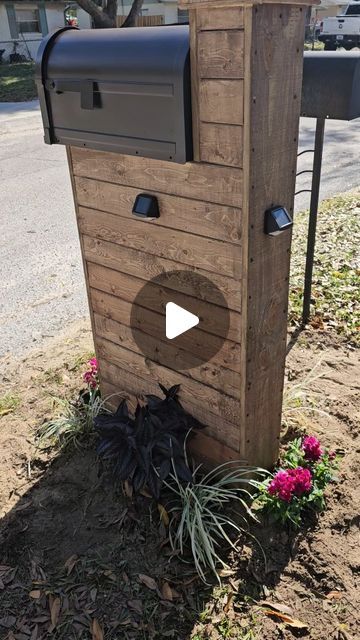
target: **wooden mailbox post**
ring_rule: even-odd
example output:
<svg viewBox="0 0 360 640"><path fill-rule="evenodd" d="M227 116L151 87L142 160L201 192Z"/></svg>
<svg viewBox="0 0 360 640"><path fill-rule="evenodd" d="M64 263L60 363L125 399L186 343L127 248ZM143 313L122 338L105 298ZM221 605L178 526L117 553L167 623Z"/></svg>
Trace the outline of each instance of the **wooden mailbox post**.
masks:
<svg viewBox="0 0 360 640"><path fill-rule="evenodd" d="M123 391L132 396L158 392L157 381L167 386L181 383L180 398L185 408L205 424L207 428L193 440L194 453L214 464L231 459L268 467L274 463L278 453L286 341L288 286L291 232L287 231L275 238L264 234L264 213L270 206L283 205L292 213L294 193L303 61L303 47L306 6L312 2L238 2L234 0L182 0L182 6L189 9L190 25L194 161L182 165L156 160L72 147L68 150L96 349L100 365L101 387L104 396ZM162 366L157 358L159 350L173 348L164 342L151 358L145 358L134 342L130 327L131 303L147 279L180 267L210 277L223 293L230 309L230 326L227 340L214 358L204 366L184 372ZM162 217L152 222L140 222L131 215L132 205L139 191L151 192L158 197Z"/></svg>

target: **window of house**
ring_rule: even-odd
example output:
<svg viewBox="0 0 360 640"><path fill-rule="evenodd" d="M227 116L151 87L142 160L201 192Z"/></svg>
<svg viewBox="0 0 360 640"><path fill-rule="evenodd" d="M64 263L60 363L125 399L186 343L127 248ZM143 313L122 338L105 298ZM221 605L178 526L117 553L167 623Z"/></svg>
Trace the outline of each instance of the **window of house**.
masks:
<svg viewBox="0 0 360 640"><path fill-rule="evenodd" d="M28 9L15 7L15 11L17 27L19 33L41 33L39 14L38 9Z"/></svg>

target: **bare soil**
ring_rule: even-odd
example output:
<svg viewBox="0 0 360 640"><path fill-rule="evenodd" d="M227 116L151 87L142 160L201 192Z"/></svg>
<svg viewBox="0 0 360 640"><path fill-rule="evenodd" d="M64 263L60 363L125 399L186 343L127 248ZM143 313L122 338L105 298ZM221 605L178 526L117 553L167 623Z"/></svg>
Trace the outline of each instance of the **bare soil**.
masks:
<svg viewBox="0 0 360 640"><path fill-rule="evenodd" d="M331 332L309 331L300 335L288 354L287 379L297 383L316 365L321 376L311 383L310 395L322 413L310 413L298 428L319 436L322 442L343 454L338 482L329 486L326 511L317 518L309 518L300 531L295 532L265 521L251 531L264 548L265 561L258 543L248 536L239 541L239 552L229 556L231 570L221 586L205 587L196 577L192 565L171 557L164 523L159 518L157 507L146 496L133 500L116 492L99 477L93 446L67 452L41 451L35 447L35 430L52 415L51 394L74 396L81 385L81 373L92 346L89 326L76 324L71 331L20 362L9 359L2 363L0 399L6 394L14 399L13 406L0 419L0 639L35 640L50 638L79 638L96 640L173 638L198 640L228 638L267 639L302 637L315 639L354 640L358 637L360 600L357 585L359 573L359 415L360 365L357 352ZM267 613L271 608L273 604L289 620Z"/></svg>

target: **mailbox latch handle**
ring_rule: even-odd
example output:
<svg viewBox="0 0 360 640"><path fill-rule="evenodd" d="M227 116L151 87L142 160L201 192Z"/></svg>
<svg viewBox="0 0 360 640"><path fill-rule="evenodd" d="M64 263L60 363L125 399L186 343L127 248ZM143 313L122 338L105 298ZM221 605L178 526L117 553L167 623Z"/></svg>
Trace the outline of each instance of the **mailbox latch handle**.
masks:
<svg viewBox="0 0 360 640"><path fill-rule="evenodd" d="M47 88L52 90L56 93L75 92L80 92L80 104L82 109L91 110L95 108L95 94L97 87L95 81L86 79L84 80L60 80L48 81Z"/></svg>

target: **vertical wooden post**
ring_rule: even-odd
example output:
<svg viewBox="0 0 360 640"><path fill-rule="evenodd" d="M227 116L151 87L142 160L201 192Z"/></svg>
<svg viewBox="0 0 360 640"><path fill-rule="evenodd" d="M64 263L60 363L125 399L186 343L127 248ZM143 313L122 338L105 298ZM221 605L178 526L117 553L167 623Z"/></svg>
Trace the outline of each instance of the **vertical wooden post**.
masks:
<svg viewBox="0 0 360 640"><path fill-rule="evenodd" d="M232 459L268 467L276 461L280 429L286 334L291 232L273 238L264 234L264 211L273 205L283 205L292 213L294 191L301 90L305 8L312 0L242 3L237 0L182 0L182 6L190 9L190 27L194 160L184 165L75 147L68 151L93 324L94 338L99 362L103 396L119 391L135 396L158 392L158 382L168 386L180 383L180 399L186 409L207 426L195 439L192 447L197 456L214 464ZM143 306L156 324L159 295L163 303L175 288L196 300L204 318L216 312L214 305L193 283L192 273L206 276L221 289L229 309L229 332L225 341L210 332L201 339L217 341L220 349L208 363L185 371L176 369L178 353L170 340L149 338L150 355L144 357L131 332L131 305L146 281L175 269L187 270L187 277L183 281L168 279L165 291L156 289ZM155 194L162 214L156 220L145 222L134 219L131 206L140 190ZM190 339L184 350L201 356L202 345ZM145 323L138 330L148 333Z"/></svg>
<svg viewBox="0 0 360 640"><path fill-rule="evenodd" d="M301 94L303 47L306 7L310 2L250 2L245 4L224 0L182 0L181 5L190 9L191 53L193 85L193 104L196 160L243 168L243 192L241 200L241 244L242 262L241 293L242 297L240 401L241 410L239 447L244 458L251 463L269 466L277 459L280 428L287 325L287 309L291 235L289 231L275 238L264 234L264 212L273 205L284 205L292 214L295 179Z"/></svg>

